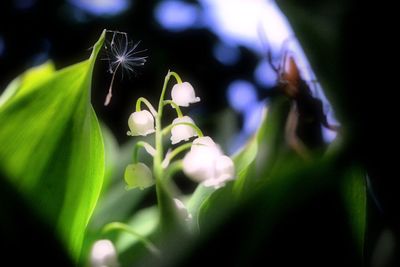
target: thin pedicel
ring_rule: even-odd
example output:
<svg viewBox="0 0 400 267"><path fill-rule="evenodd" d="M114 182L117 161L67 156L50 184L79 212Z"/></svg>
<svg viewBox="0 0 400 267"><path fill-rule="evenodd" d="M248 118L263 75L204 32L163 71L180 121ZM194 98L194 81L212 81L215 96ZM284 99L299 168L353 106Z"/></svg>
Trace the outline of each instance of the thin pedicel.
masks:
<svg viewBox="0 0 400 267"><path fill-rule="evenodd" d="M143 50L135 51L140 43L140 41L134 44L128 40L127 32L109 31L106 32L109 32L113 34L109 47L106 44L105 48L108 53L109 57L105 59L109 62L109 71L112 75L112 77L108 92L104 104L106 106L110 103L112 96L112 89L116 73L120 67L122 70L122 78L124 72L128 73L136 73L134 68L142 66L146 63L147 56L138 56L136 55L143 52L147 50Z"/></svg>

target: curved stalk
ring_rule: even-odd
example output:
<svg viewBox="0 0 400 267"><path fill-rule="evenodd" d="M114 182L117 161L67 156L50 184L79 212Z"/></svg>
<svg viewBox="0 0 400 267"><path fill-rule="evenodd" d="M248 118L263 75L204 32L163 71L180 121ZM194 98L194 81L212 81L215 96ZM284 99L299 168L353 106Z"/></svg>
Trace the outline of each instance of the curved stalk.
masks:
<svg viewBox="0 0 400 267"><path fill-rule="evenodd" d="M162 130L162 135L165 135L171 131L174 126L183 125L189 126L193 128L196 132L199 138L204 136L200 128L194 124L192 123L185 122L181 122L179 123L175 123L171 124Z"/></svg>
<svg viewBox="0 0 400 267"><path fill-rule="evenodd" d="M178 117L183 117L183 116L182 112L180 108L176 103L171 100L165 100L164 102L164 106L170 104L176 111Z"/></svg>
<svg viewBox="0 0 400 267"><path fill-rule="evenodd" d="M181 84L182 82L181 78L180 77L176 72L170 71L169 70L169 75L175 76L174 77L177 81L177 83Z"/></svg>
<svg viewBox="0 0 400 267"><path fill-rule="evenodd" d="M133 163L137 163L138 161L139 150L140 148L144 148L148 154L154 157L155 153L156 155L156 150L149 144L147 142L141 141L139 141L135 144L133 154Z"/></svg>
<svg viewBox="0 0 400 267"><path fill-rule="evenodd" d="M172 159L178 155L180 153L186 150L191 148L192 144L191 141L190 143L186 143L181 145L173 150L172 152L167 154L164 159L162 163L163 168L167 168Z"/></svg>
<svg viewBox="0 0 400 267"><path fill-rule="evenodd" d="M168 179L174 175L174 174L183 169L183 162L182 160L178 160L174 162L167 168L166 175L167 178L168 176Z"/></svg>
<svg viewBox="0 0 400 267"><path fill-rule="evenodd" d="M160 256L160 250L148 239L135 231L128 225L118 222L113 222L109 223L103 227L102 232L104 234L114 230L121 230L130 234L135 237L141 242L142 242L145 247L153 254L157 256Z"/></svg>
<svg viewBox="0 0 400 267"><path fill-rule="evenodd" d="M156 111L152 105L146 98L142 97L138 98L138 99L136 103L136 111L141 111L141 103L144 103L153 115L153 116L157 116L157 112Z"/></svg>

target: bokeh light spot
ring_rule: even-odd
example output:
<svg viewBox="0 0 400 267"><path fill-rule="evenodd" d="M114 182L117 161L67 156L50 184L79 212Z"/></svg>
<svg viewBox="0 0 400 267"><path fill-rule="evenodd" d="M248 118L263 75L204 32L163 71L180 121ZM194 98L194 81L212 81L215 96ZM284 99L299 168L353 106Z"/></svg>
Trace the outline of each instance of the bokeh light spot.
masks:
<svg viewBox="0 0 400 267"><path fill-rule="evenodd" d="M198 15L198 9L195 5L189 4L179 1L164 1L157 5L155 9L155 17L158 23L164 28L171 31L182 31L194 25L197 19Z"/></svg>
<svg viewBox="0 0 400 267"><path fill-rule="evenodd" d="M92 15L99 16L114 16L119 14L126 10L130 6L130 1L126 0L68 0L71 4L80 9Z"/></svg>
<svg viewBox="0 0 400 267"><path fill-rule="evenodd" d="M243 112L257 101L257 97L256 90L254 86L254 85L249 82L242 80L237 80L235 81L234 81L228 86L227 95L230 106L234 109L239 112Z"/></svg>

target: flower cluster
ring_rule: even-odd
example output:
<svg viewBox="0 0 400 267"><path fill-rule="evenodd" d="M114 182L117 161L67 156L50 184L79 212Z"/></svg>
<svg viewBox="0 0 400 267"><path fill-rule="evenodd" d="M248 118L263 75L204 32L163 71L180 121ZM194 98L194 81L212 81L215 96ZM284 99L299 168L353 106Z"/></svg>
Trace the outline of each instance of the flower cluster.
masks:
<svg viewBox="0 0 400 267"><path fill-rule="evenodd" d="M191 149L184 157L182 163L183 171L187 177L206 186L217 188L221 187L228 181L234 178L235 173L233 161L228 156L224 155L220 147L208 136L204 136L193 120L188 116L183 116L180 107L186 107L201 100L196 95L193 86L188 82L182 82L177 74L173 72L169 72L167 76L174 75L179 82L173 86L171 93L171 100L161 100L158 113L149 102L144 98L139 98L137 102L136 109L129 117L128 121L129 131L126 133L131 136L145 136L160 131L154 123L162 118L157 118L162 112L161 108L165 105L170 104L177 112L177 116L169 126L162 130L163 133L170 131L171 135L170 139L173 146L181 142L186 141L193 137L198 137L189 145L183 145L168 153L164 158L162 168L167 168L172 158L178 153L186 149ZM134 188L138 188L142 189L150 186L154 184L154 180L151 170L143 163L138 163L136 157L134 163L127 166L125 173L125 180L129 189ZM150 144L144 144L146 151L152 150ZM149 110L141 110L141 103L145 104ZM151 153L153 157L157 148ZM140 142L139 146L143 146L144 142Z"/></svg>
<svg viewBox="0 0 400 267"><path fill-rule="evenodd" d="M182 81L176 72L167 72L157 111L147 99L140 97L136 103L136 111L129 116L128 122L129 130L127 134L131 136L145 136L155 133L155 147L141 140L134 145L133 162L126 167L124 177L128 189L144 189L156 184L157 188L157 194L161 194L164 186L168 187L173 181L169 178L177 171L182 170L187 177L207 187L211 187L216 189L225 185L227 181L232 180L235 176L234 164L231 158L225 155L219 146L208 136L204 136L201 130L195 123L192 118L182 113L181 108L200 101L200 98L196 96L194 88L190 83ZM175 207L175 212L180 221L192 221L192 216L187 210L182 201L168 193L171 201ZM163 110L166 105L172 106L176 112L177 116L169 125L163 128L161 123ZM139 148L144 148L153 158L153 170L138 160ZM164 100L167 84L172 75L177 81L171 91L171 99ZM170 133L171 147L164 156L163 138ZM175 160L176 155L189 150L183 159ZM148 108L142 110L142 103Z"/></svg>

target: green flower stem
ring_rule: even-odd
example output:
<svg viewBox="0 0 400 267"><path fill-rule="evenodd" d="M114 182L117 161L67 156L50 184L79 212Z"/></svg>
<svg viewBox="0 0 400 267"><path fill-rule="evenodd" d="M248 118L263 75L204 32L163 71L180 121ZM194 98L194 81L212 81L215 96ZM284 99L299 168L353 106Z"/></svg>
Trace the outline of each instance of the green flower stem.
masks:
<svg viewBox="0 0 400 267"><path fill-rule="evenodd" d="M163 135L161 130L162 128L161 120L163 113L164 101L166 89L171 76L174 76L178 83L182 83L182 81L178 74L174 72L170 71L169 70L167 74L165 77L163 86L159 101L158 110L156 117L156 131L155 138L156 154L154 157L154 161L153 168L156 179L161 179L163 170L161 165L162 163L163 154L162 137Z"/></svg>
<svg viewBox="0 0 400 267"><path fill-rule="evenodd" d="M199 138L204 136L200 128L194 124L192 123L185 122L181 122L179 123L175 123L171 124L162 130L162 135L166 135L167 134L171 131L174 126L183 125L189 126L193 128L196 132Z"/></svg>
<svg viewBox="0 0 400 267"><path fill-rule="evenodd" d="M121 230L130 234L135 237L141 242L142 242L145 247L153 254L157 256L160 256L160 250L148 239L135 231L128 225L118 222L112 222L107 224L103 227L102 232L103 234L116 230Z"/></svg>
<svg viewBox="0 0 400 267"><path fill-rule="evenodd" d="M137 100L136 105L136 112L141 111L141 103L143 102L148 108L153 115L153 116L157 116L157 112L156 111L152 105L146 98L142 97L141 97Z"/></svg>
<svg viewBox="0 0 400 267"><path fill-rule="evenodd" d="M154 156L155 152L155 150L151 145L146 142L142 141L138 141L135 145L134 147L133 156L133 163L138 163L138 157L140 148L144 148L148 154L149 153L152 156Z"/></svg>
<svg viewBox="0 0 400 267"><path fill-rule="evenodd" d="M182 116L183 118L183 116L182 112L180 108L176 103L171 100L165 100L164 103L164 105L168 105L169 104L175 108L177 115L177 116L181 118Z"/></svg>
<svg viewBox="0 0 400 267"><path fill-rule="evenodd" d="M166 159L169 162L180 153L186 150L191 148L192 144L191 141L190 143L186 143L181 145L173 150L170 154L167 154Z"/></svg>
<svg viewBox="0 0 400 267"><path fill-rule="evenodd" d="M155 127L156 131L155 136L156 156L155 154L154 159L153 169L156 180L162 179L162 166L161 166L163 154L162 133L161 131L162 127L161 120L163 112L164 102L165 90L166 92L167 85L171 75L171 74L170 70L167 75L165 77L163 86L161 94L159 101L158 110L156 118L156 123Z"/></svg>
<svg viewBox="0 0 400 267"><path fill-rule="evenodd" d="M174 174L182 170L183 168L183 162L182 160L178 160L170 164L168 168L167 167L166 177L170 178L173 177Z"/></svg>
<svg viewBox="0 0 400 267"><path fill-rule="evenodd" d="M177 81L179 85L180 83L181 85L182 81L180 77L176 72L170 71L169 70L169 74L173 76L174 76L174 77Z"/></svg>
<svg viewBox="0 0 400 267"><path fill-rule="evenodd" d="M168 82L172 74L173 73L169 71L165 77L163 86L159 101L158 110L156 118L155 137L155 143L156 153L153 158L153 172L155 177L156 183L156 188L157 200L160 213L160 230L162 234L167 234L176 224L179 219L173 199L168 189L169 189L167 182L163 178L165 177L165 173L162 167L163 152L162 133L162 128L161 119L163 114L164 100L166 90Z"/></svg>

